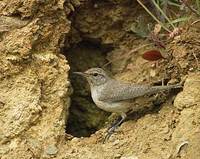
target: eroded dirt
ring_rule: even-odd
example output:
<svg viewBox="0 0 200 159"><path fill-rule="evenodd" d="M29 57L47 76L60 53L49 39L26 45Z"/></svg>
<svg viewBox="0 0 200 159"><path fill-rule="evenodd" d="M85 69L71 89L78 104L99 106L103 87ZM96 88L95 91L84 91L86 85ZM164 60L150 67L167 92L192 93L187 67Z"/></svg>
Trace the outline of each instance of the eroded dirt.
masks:
<svg viewBox="0 0 200 159"><path fill-rule="evenodd" d="M130 53L134 49L150 43L148 39L142 37L140 28L137 33L133 33L133 28L145 22L152 23L152 19L134 2L129 0L89 1L80 1L76 0L68 1L61 0L55 1L45 1L29 0L25 1L15 0L11 2L5 0L0 2L0 65L0 145L0 159L25 158L90 159L91 158L104 159L153 159L157 158L170 159L180 158L185 159L197 159L200 155L199 139L200 135L200 78L199 69L200 47L200 22L190 26L197 18L193 17L190 22L182 24L183 32L172 40L165 42L167 58L159 60L157 64L144 60L141 55L146 50L155 48L154 44L143 47L137 51ZM159 83L163 79L170 83L174 83L186 80L182 91L178 93L174 100L174 95L161 94L161 101L158 105L159 109L153 109L141 114L137 114L121 125L117 131L106 143L102 145L102 140L105 135L106 128L102 128L90 137L77 138L65 133L65 125L68 117L70 102L70 94L68 74L70 67L65 56L61 54L61 48L69 48L85 40L98 41L102 46L106 45L112 47L112 51L108 51L106 57L108 61L104 61L101 65L110 62L109 66L116 79L145 84ZM84 58L80 63L88 62Z"/></svg>
<svg viewBox="0 0 200 159"><path fill-rule="evenodd" d="M4 159L19 158L42 158L58 151L56 146L60 140L64 138L64 134L65 119L67 116L67 110L69 106L69 100L68 89L69 85L68 76L69 66L64 56L59 54L60 42L64 40L64 33L68 32L70 28L69 22L63 9L64 5L64 1L54 1L48 2L33 0L22 1L18 0L10 1L5 0L0 2L0 19L1 23L0 32L1 39L0 44L0 110L0 158Z"/></svg>

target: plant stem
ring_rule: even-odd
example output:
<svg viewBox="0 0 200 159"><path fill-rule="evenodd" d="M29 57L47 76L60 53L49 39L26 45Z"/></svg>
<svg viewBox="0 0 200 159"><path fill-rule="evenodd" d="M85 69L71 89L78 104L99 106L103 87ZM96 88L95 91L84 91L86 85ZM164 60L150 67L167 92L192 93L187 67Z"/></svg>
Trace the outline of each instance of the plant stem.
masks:
<svg viewBox="0 0 200 159"><path fill-rule="evenodd" d="M173 22L172 24L170 20L167 16L159 6L155 1L156 0L152 0L152 1L155 6L160 12L168 22L173 28L174 30L175 28L175 26L173 24Z"/></svg>
<svg viewBox="0 0 200 159"><path fill-rule="evenodd" d="M166 27L165 26L162 22L157 19L148 9L140 0L137 0L137 1L146 11L156 22L160 24L163 28L164 29L168 32L170 33L171 31Z"/></svg>
<svg viewBox="0 0 200 159"><path fill-rule="evenodd" d="M182 1L187 8L191 10L190 11L194 13L199 16L200 16L200 12L199 14L198 11L191 7L187 2L187 1L184 0ZM199 0L196 0L197 5L200 3Z"/></svg>

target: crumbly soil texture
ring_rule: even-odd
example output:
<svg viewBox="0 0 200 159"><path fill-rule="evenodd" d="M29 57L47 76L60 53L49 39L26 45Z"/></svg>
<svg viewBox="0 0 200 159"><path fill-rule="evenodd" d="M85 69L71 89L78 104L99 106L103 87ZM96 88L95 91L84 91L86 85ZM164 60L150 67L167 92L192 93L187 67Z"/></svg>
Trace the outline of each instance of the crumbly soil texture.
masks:
<svg viewBox="0 0 200 159"><path fill-rule="evenodd" d="M0 159L47 159L51 158L60 159L192 159L200 158L200 52L200 17L188 11L187 16L191 18L186 21L180 22L171 36L161 29L157 36L152 34L156 23L136 1L130 0L62 0L41 1L35 0L1 0L0 5ZM183 89L161 93L136 100L132 105L141 108L138 112L131 112L126 120L106 142L102 143L103 138L105 137L107 128L117 116L103 111L96 107L91 98L89 88L85 80L72 74L73 71L83 71L92 67L101 67L113 74L115 79L135 83L157 85L166 84L183 83ZM163 57L156 61L151 61L144 59L144 53L150 50L159 50ZM155 9L146 1L142 1L156 14ZM182 13L178 14L172 9L173 14L182 16ZM171 32L175 29L170 27Z"/></svg>

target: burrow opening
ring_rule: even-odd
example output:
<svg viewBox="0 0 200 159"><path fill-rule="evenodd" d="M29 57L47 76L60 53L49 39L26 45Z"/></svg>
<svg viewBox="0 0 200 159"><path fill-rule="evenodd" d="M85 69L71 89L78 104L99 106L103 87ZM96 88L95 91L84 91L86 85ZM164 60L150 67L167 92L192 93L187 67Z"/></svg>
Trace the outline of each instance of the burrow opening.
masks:
<svg viewBox="0 0 200 159"><path fill-rule="evenodd" d="M123 50L123 48L118 47L127 45L127 41L131 43L130 48L133 46L132 42L139 38L133 34L130 29L134 23L137 27L137 22L135 22L133 17L141 17L134 14L140 14L140 12L133 12L133 8L135 8L135 2L128 0L122 1L116 4L110 1L89 1L82 6L81 6L68 17L71 21L71 32L67 35L65 45L63 49L63 53L68 61L70 66L70 76L69 76L73 89L73 93L71 96L71 106L69 110L69 114L68 119L66 123L66 133L70 134L77 137L85 137L89 136L104 126L106 120L110 114L99 109L93 102L91 98L88 82L83 78L79 76L73 74L72 72L77 71L81 71L81 72L93 67L101 67L108 62L113 61L111 56L110 61L107 60L108 54L112 56L114 57L117 54L109 53L113 50ZM102 12L106 12L107 11L113 15L102 14ZM122 63L122 67L125 62L125 59ZM115 71L112 64L112 71ZM107 68L109 72L109 64L106 68ZM123 56L120 54L116 56ZM119 63L118 69L121 65ZM112 10L112 12L108 11Z"/></svg>
<svg viewBox="0 0 200 159"><path fill-rule="evenodd" d="M111 62L107 60L107 58L109 53L116 48L115 44L108 37L108 40L103 42L100 35L105 34L101 32L106 28L103 27L107 27L108 31L113 24L117 30L121 30L121 19L117 20L117 22L112 24L108 21L109 24L104 25L103 23L98 25L100 28L96 29L94 25L90 23L91 21L90 16L84 16L90 14L90 8L94 14L97 14L96 10L98 7L98 11L101 15L101 10L103 6L111 7L115 5L111 2L107 1L89 1L83 5L76 8L74 12L71 12L68 18L71 22L71 28L70 33L66 36L65 41L65 45L62 49L65 56L69 63L70 67L69 77L73 90L71 96L71 105L70 105L68 118L66 122L66 133L76 137L87 137L94 133L105 125L108 117L111 113L106 112L100 109L96 106L92 100L88 83L84 78L73 74L73 72L79 71L82 72L90 68L95 67L103 67L106 63ZM92 19L92 23L102 22L102 16L98 16L98 21L96 18ZM107 71L110 71L110 64L103 68ZM88 26L88 32L82 28L88 24L92 26ZM87 24L83 23L87 20ZM91 33L92 29L95 32ZM89 11L87 14L85 11Z"/></svg>
<svg viewBox="0 0 200 159"><path fill-rule="evenodd" d="M71 83L73 91L71 98L71 104L69 110L69 115L66 124L66 133L70 134L76 137L86 137L91 135L104 126L106 120L110 114L110 113L104 111L100 109L96 106L92 100L90 93L90 89L88 83L83 77L73 74L73 72L78 71L82 72L90 68L95 67L101 67L108 62L106 58L108 52L112 50L111 46L102 45L99 41L88 39L83 39L82 41L69 47L64 49L64 52L70 66L70 72L69 76ZM109 67L106 68L109 69Z"/></svg>

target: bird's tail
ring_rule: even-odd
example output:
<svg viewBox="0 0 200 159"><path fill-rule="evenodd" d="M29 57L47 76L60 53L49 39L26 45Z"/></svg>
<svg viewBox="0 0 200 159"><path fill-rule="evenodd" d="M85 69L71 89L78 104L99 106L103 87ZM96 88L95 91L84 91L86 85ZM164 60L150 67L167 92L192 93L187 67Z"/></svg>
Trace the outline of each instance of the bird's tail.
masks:
<svg viewBox="0 0 200 159"><path fill-rule="evenodd" d="M151 87L149 91L151 92L149 93L156 93L162 91L174 89L182 88L183 86L180 84L176 84L174 85L160 86L155 86Z"/></svg>
<svg viewBox="0 0 200 159"><path fill-rule="evenodd" d="M184 87L180 84L174 84L176 85L171 85L163 86L169 89L173 89L180 88Z"/></svg>

